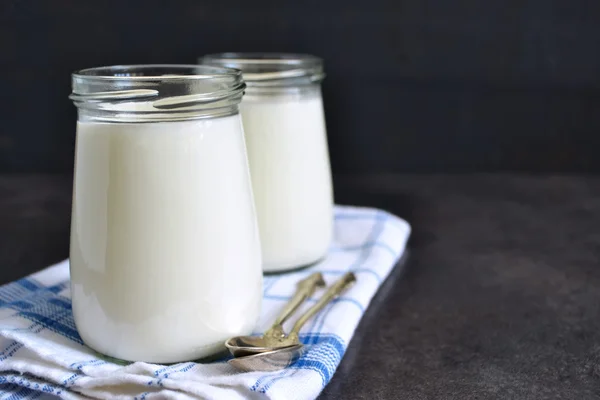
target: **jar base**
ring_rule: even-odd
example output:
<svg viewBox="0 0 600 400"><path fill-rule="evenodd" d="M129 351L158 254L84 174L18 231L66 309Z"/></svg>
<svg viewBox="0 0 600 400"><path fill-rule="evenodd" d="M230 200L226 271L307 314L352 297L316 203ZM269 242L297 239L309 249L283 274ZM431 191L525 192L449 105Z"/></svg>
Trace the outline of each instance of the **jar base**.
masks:
<svg viewBox="0 0 600 400"><path fill-rule="evenodd" d="M165 365L175 364L185 362L207 363L223 359L227 357L229 353L223 343L204 346L201 350L196 352L188 357L161 357L157 358L153 357L136 357L133 359L117 357L115 353L100 351L88 344L84 341L85 346L92 350L98 358L113 363L121 365L128 365L135 362L141 362Z"/></svg>
<svg viewBox="0 0 600 400"><path fill-rule="evenodd" d="M326 258L326 254L311 262L306 263L298 266L278 268L277 267L273 268L269 268L268 270L263 269L263 275L269 276L274 275L279 275L301 271L309 268L313 266Z"/></svg>

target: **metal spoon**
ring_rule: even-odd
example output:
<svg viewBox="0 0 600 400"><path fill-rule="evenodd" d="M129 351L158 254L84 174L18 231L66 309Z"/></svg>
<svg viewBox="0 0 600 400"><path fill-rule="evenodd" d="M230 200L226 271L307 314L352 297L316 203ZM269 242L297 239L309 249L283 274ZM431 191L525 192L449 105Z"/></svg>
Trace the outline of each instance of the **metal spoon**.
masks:
<svg viewBox="0 0 600 400"><path fill-rule="evenodd" d="M233 356L235 357L269 351L276 347L281 347L280 340L286 336L282 325L297 309L305 300L313 294L318 287L325 287L325 282L321 273L317 272L302 280L297 285L297 290L294 296L288 303L270 328L261 336L240 336L231 338L226 341L225 345Z"/></svg>
<svg viewBox="0 0 600 400"><path fill-rule="evenodd" d="M242 355L229 360L229 364L243 371L273 371L285 368L297 360L300 356L303 350L303 344L300 343L298 334L303 325L333 299L337 297L352 285L356 280L354 273L348 272L341 279L334 283L320 299L304 314L300 317L293 327L289 335L281 338L277 341L276 345L267 351Z"/></svg>

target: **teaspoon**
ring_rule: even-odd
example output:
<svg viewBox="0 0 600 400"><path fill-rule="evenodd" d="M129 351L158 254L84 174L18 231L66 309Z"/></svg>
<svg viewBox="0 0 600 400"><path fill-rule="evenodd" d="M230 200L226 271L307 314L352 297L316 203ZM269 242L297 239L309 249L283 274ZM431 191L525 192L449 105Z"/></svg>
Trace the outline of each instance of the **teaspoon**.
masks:
<svg viewBox="0 0 600 400"><path fill-rule="evenodd" d="M268 348L264 351L255 353L247 352L228 361L232 365L237 368L244 371L272 371L284 368L296 361L302 353L304 344L300 343L298 334L303 325L330 302L337 297L347 289L356 281L356 276L351 272L347 272L341 279L334 283L320 299L304 314L300 317L293 327L289 335L279 338L275 346Z"/></svg>
<svg viewBox="0 0 600 400"><path fill-rule="evenodd" d="M297 309L305 300L313 294L318 287L325 287L325 282L321 273L317 272L302 280L297 285L297 290L294 296L289 302L277 318L272 326L261 336L240 336L231 338L226 341L225 345L234 357L272 350L274 348L283 346L279 342L286 336L282 325Z"/></svg>

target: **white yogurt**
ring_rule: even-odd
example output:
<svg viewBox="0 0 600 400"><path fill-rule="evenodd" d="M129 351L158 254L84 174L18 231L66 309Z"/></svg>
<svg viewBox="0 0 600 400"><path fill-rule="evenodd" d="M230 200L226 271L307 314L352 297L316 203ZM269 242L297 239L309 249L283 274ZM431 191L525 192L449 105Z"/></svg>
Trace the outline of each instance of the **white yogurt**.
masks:
<svg viewBox="0 0 600 400"><path fill-rule="evenodd" d="M71 276L74 318L79 332L85 343L99 352L122 359L160 363L168 363L195 359L216 353L228 337L251 333L259 316L262 294L261 257L242 129L239 114L225 117L177 122L139 123L78 123L71 240Z"/></svg>
<svg viewBox="0 0 600 400"><path fill-rule="evenodd" d="M261 239L263 264L263 271L281 271L307 265L324 257L330 244L333 220L333 194L324 115L320 91L317 87L309 93L282 93L275 95L254 94L249 87L240 105L244 127Z"/></svg>

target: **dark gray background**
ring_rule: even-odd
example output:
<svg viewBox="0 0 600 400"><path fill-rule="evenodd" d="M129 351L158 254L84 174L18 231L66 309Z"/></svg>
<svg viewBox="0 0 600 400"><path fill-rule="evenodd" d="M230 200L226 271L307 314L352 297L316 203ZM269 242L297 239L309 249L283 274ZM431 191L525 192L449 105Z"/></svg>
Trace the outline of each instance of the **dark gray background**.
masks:
<svg viewBox="0 0 600 400"><path fill-rule="evenodd" d="M199 55L220 51L292 51L313 53L325 58L328 75L324 88L333 169L335 173L375 172L476 171L600 172L600 157L596 157L600 126L600 1L595 0L456 0L369 0L300 1L238 0L216 1L197 0L157 1L7 0L0 2L0 85L1 91L0 172L71 172L73 160L75 110L67 97L70 91L70 72L80 68L111 64L146 63L194 63Z"/></svg>

